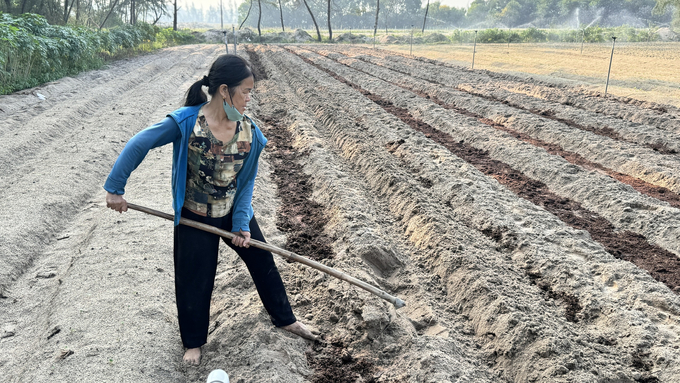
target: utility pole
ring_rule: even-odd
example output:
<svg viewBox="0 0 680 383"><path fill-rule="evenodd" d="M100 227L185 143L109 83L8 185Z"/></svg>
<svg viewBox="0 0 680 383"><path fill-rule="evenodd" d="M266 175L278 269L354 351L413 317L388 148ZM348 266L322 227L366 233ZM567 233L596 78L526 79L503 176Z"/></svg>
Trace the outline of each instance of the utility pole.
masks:
<svg viewBox="0 0 680 383"><path fill-rule="evenodd" d="M220 10L221 26L220 30L224 30L223 19L223 0L220 0ZM225 42L226 40L226 31L225 33ZM228 46L227 49L228 51Z"/></svg>
<svg viewBox="0 0 680 383"><path fill-rule="evenodd" d="M584 43L585 33L585 29L583 29L582 32L582 37L581 52L581 56L583 52Z"/></svg>
<svg viewBox="0 0 680 383"><path fill-rule="evenodd" d="M613 42L611 55L607 79L606 87L604 96L606 97L607 94L609 81L610 77L611 67L613 59L613 55L614 51L616 37L612 37Z"/></svg>
<svg viewBox="0 0 680 383"><path fill-rule="evenodd" d="M233 24L232 26L233 40L234 54L237 54L237 38L235 32L235 28Z"/></svg>
<svg viewBox="0 0 680 383"><path fill-rule="evenodd" d="M475 56L476 52L476 43L477 35L478 31L476 29L475 32L475 36L474 41L473 54L472 65L471 69L474 69Z"/></svg>

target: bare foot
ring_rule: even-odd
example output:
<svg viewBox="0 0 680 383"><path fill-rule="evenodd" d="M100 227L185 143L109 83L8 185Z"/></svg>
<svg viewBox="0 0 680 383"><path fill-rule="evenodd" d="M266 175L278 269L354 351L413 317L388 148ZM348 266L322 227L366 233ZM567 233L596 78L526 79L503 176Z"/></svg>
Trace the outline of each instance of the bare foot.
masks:
<svg viewBox="0 0 680 383"><path fill-rule="evenodd" d="M282 329L306 339L314 341L317 340L317 336L312 333L303 323L297 321L287 326L283 326Z"/></svg>
<svg viewBox="0 0 680 383"><path fill-rule="evenodd" d="M198 366L200 363L201 355L201 351L200 346L199 348L195 348L187 349L184 354L183 361L188 364Z"/></svg>

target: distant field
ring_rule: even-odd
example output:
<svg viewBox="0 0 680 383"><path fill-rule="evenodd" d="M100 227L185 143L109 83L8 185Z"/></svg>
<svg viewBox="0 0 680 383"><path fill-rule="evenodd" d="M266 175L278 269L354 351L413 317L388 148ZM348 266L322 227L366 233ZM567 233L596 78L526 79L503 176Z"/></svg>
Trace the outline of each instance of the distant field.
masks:
<svg viewBox="0 0 680 383"><path fill-rule="evenodd" d="M484 69L509 73L520 72L574 81L591 85L593 90L604 91L612 44L586 44L582 55L580 44L525 44L510 44L509 50L507 44L477 44L477 51L475 59L475 69ZM680 106L680 43L617 43L612 64L609 92L616 95ZM473 50L472 44L456 45L452 44L412 46L414 55L470 66ZM380 45L379 49L386 49L408 54L410 47L406 45Z"/></svg>

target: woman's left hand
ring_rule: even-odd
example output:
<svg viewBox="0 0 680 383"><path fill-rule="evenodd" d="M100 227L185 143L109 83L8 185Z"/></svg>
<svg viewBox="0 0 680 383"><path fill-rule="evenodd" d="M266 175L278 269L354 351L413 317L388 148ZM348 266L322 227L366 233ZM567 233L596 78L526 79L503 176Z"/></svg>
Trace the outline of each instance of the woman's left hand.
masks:
<svg viewBox="0 0 680 383"><path fill-rule="evenodd" d="M250 244L250 232L246 232L241 230L238 233L234 232L235 236L232 240L232 244L236 245L235 246L248 248Z"/></svg>

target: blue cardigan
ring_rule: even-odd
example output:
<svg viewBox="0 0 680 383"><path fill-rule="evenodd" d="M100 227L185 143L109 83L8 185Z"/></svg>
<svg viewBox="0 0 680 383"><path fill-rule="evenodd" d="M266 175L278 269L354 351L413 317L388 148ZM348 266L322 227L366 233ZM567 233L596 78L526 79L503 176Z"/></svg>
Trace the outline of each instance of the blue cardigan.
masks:
<svg viewBox="0 0 680 383"><path fill-rule="evenodd" d="M174 214L174 223L178 226L185 195L186 188L188 141L195 125L199 110L204 104L194 106L183 107L168 114L165 119L141 131L131 138L121 152L112 169L104 185L104 189L110 193L121 195L125 193L124 189L131 172L136 169L150 149L173 142L172 189ZM250 231L249 224L254 214L251 203L260 154L266 144L267 140L257 126L246 116L252 124L253 130L253 140L250 153L246 158L241 169L237 175L237 187L232 210L232 232L245 231Z"/></svg>

